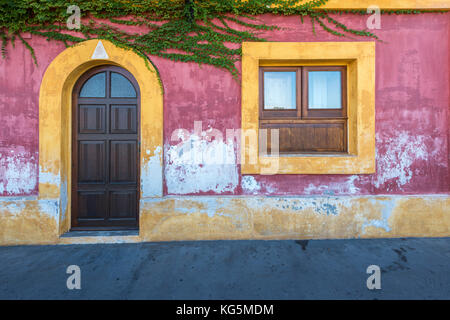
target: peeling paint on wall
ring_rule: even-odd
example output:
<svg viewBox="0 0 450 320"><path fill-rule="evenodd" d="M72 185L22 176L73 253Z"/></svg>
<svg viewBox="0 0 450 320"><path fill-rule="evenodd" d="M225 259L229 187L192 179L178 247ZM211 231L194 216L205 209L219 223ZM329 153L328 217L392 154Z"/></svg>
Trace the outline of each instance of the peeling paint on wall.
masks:
<svg viewBox="0 0 450 320"><path fill-rule="evenodd" d="M12 217L19 217L27 210L27 206L36 206L36 213L44 214L48 217L58 221L59 217L59 202L56 200L28 200L16 199L12 198L12 199L7 198L0 200L0 214L7 214Z"/></svg>
<svg viewBox="0 0 450 320"><path fill-rule="evenodd" d="M391 183L400 188L411 181L414 174L413 165L416 161L421 160L427 161L430 153L426 144L432 138L421 135L412 135L405 131L401 131L394 136L390 136L378 133L376 136L378 143L383 146L383 153L377 152L377 175L373 182L374 186L378 188L384 184ZM389 185L386 191L390 191Z"/></svg>
<svg viewBox="0 0 450 320"><path fill-rule="evenodd" d="M169 194L190 194L202 192L228 193L234 192L239 183L239 177L234 145L230 140L227 144L219 140L208 141L194 134L188 137L182 136L182 142L177 145L166 145L165 177L168 191Z"/></svg>
<svg viewBox="0 0 450 320"><path fill-rule="evenodd" d="M18 199L10 199L0 200L0 244L13 244L30 243L35 244L56 243L58 239L58 201L48 200L36 200L28 199L24 200Z"/></svg>
<svg viewBox="0 0 450 320"><path fill-rule="evenodd" d="M379 219L375 219L364 222L362 226L362 232L365 233L366 228L369 227L374 227L383 229L387 232L390 232L392 230L389 224L389 219L392 214L393 210L395 206L395 201L389 200L378 200L376 201L372 199L370 199L370 203L375 206L376 205L380 205L382 206L381 213L381 218Z"/></svg>
<svg viewBox="0 0 450 320"><path fill-rule="evenodd" d="M2 201L0 202L1 208L0 213L5 214L6 212L12 216L14 216L14 217L19 215L24 211L26 202L22 201Z"/></svg>
<svg viewBox="0 0 450 320"><path fill-rule="evenodd" d="M425 236L430 233L439 236L447 236L450 230L449 198L445 196L406 197L402 196L331 197L212 197L186 196L188 197L169 197L145 201L142 207L142 241L163 240L238 239L288 239L380 237ZM414 210L404 210L413 205Z"/></svg>
<svg viewBox="0 0 450 320"><path fill-rule="evenodd" d="M351 175L343 182L331 182L327 184L316 185L311 183L304 190L304 195L320 195L318 194L327 195L351 194L356 194L360 193L360 188L354 184L360 180L360 176L356 175Z"/></svg>
<svg viewBox="0 0 450 320"><path fill-rule="evenodd" d="M338 215L340 212L342 207L346 207L350 206L350 202L346 198L324 197L314 197L312 198L303 198L298 200L294 199L288 199L278 198L275 203L274 207L284 210L290 210L300 212L306 210L312 209L316 213L320 215Z"/></svg>
<svg viewBox="0 0 450 320"><path fill-rule="evenodd" d="M309 197L284 197L196 196L170 196L161 198L149 198L141 200L141 227L138 237L125 238L115 237L108 239L104 237L58 238L58 200L40 200L18 199L0 200L0 244L79 243L90 242L95 243L108 242L113 243L132 241L198 240L227 239L291 239L377 237L407 237L448 236L450 231L450 198L446 196L385 196Z"/></svg>
<svg viewBox="0 0 450 320"><path fill-rule="evenodd" d="M67 185L67 181L65 180L64 179L61 185L61 197L60 195L61 201L61 221L65 220L67 213L68 198L67 189L68 191Z"/></svg>
<svg viewBox="0 0 450 320"><path fill-rule="evenodd" d="M250 193L257 194L259 190L260 192L261 187L257 181L256 181L255 177L246 175L242 177L242 181L241 183L243 191L247 193Z"/></svg>
<svg viewBox="0 0 450 320"><path fill-rule="evenodd" d="M39 208L39 212L45 213L48 216L54 219L56 224L57 225L58 225L59 219L59 201L55 200L39 200L38 202Z"/></svg>
<svg viewBox="0 0 450 320"><path fill-rule="evenodd" d="M35 161L36 156L25 152L17 152L17 148L11 150L8 152L0 152L0 195L8 196L17 195L25 195L32 194L37 185L37 165Z"/></svg>
<svg viewBox="0 0 450 320"><path fill-rule="evenodd" d="M60 176L47 171L43 171L45 170L41 167L39 173L39 183L43 184L47 184L59 186L60 184Z"/></svg>
<svg viewBox="0 0 450 320"><path fill-rule="evenodd" d="M141 170L141 187L142 197L160 197L163 193L162 189L163 183L163 178L162 174L163 170L161 165L162 161L162 148L158 146L154 151L148 162L146 162ZM151 150L147 150L147 155L151 154Z"/></svg>

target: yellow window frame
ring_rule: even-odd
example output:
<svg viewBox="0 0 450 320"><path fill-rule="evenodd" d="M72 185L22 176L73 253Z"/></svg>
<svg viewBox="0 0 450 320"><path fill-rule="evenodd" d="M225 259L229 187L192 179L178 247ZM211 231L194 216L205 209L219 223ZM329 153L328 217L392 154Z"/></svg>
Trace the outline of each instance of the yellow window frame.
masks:
<svg viewBox="0 0 450 320"><path fill-rule="evenodd" d="M241 170L242 174L368 174L375 173L375 42L244 42L242 46L242 98ZM297 66L300 65L347 65L348 123L348 153L340 155L310 154L306 155L281 155L277 158L260 155L260 141L248 141L249 133L256 132L254 136L259 137L259 67L264 66ZM258 143L258 149L250 144Z"/></svg>

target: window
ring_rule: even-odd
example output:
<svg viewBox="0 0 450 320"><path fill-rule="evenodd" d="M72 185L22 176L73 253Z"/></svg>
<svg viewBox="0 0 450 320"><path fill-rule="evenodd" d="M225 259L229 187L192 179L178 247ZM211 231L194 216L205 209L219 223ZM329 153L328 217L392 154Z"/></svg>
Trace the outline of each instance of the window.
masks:
<svg viewBox="0 0 450 320"><path fill-rule="evenodd" d="M375 42L244 42L242 46L242 98L240 159L242 174L370 174L375 172ZM274 156L271 149L272 139L279 142L279 156Z"/></svg>
<svg viewBox="0 0 450 320"><path fill-rule="evenodd" d="M260 129L267 129L267 152L271 154L271 131L275 129L279 130L279 154L316 153L342 153L347 152L347 72L346 66L299 66L297 67L260 67L259 85L260 91L260 115L259 119Z"/></svg>

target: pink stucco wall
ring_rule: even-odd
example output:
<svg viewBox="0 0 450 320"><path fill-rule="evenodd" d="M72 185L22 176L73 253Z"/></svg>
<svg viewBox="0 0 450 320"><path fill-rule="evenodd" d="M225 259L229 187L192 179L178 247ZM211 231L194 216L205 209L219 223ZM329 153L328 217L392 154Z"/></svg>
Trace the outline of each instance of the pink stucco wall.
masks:
<svg viewBox="0 0 450 320"><path fill-rule="evenodd" d="M214 128L222 132L225 138L226 129L239 129L241 120L240 109L241 94L239 83L233 79L229 73L207 66L200 67L195 64L176 63L159 58L150 57L160 72L164 88L165 194L237 194L297 195L400 194L448 193L450 189L449 158L449 132L450 13L382 17L382 29L375 32L384 42L377 42L376 53L376 125L377 173L373 175L299 175L241 176L239 165L235 163L218 165L179 165L174 147L181 141L171 141L172 132L180 127L194 133L194 121L202 121L202 129ZM34 37L30 40L35 49L39 66L34 65L28 52L19 42L14 49L8 46L8 58L0 61L0 196L36 195L38 179L38 111L39 86L48 64L65 48L62 44ZM338 38L318 29L315 37L311 31L311 24L307 21L302 25L298 17L264 16L263 21L280 26L283 30L266 32L264 36L270 41L358 41L363 39ZM338 18L349 26L360 28L365 26L365 17L343 15ZM235 156L238 145L227 145Z"/></svg>

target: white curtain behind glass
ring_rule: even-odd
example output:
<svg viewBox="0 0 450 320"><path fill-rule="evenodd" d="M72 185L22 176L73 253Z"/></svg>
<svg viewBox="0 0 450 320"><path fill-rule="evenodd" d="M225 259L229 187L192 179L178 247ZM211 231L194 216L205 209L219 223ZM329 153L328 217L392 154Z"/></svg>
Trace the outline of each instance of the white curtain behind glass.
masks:
<svg viewBox="0 0 450 320"><path fill-rule="evenodd" d="M342 107L341 98L341 72L337 71L310 71L308 74L308 98L309 102L308 107L311 109L339 109Z"/></svg>
<svg viewBox="0 0 450 320"><path fill-rule="evenodd" d="M296 109L296 72L264 72L264 109Z"/></svg>

